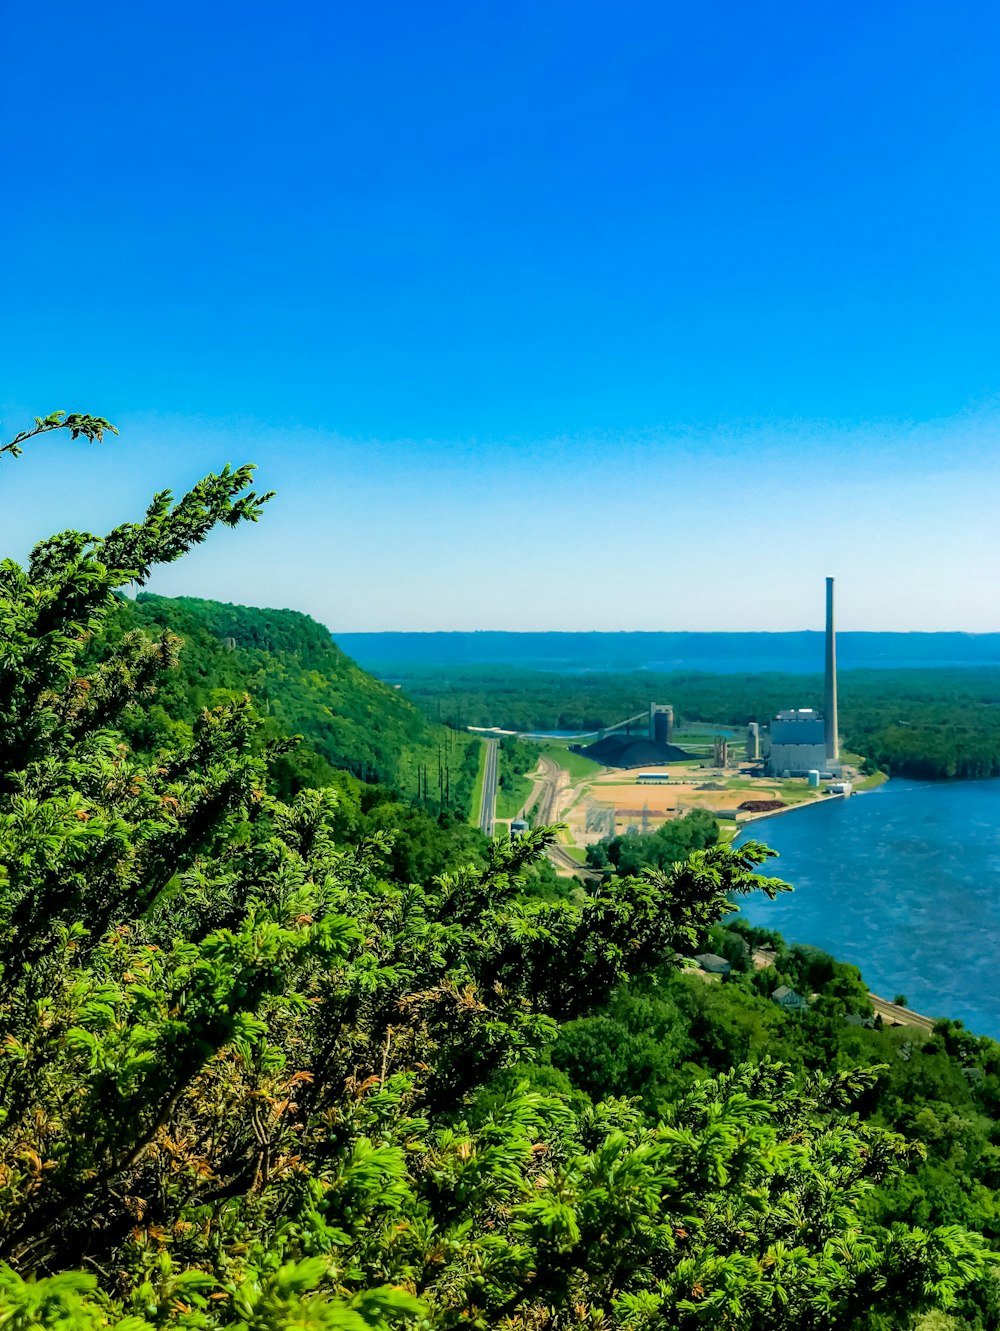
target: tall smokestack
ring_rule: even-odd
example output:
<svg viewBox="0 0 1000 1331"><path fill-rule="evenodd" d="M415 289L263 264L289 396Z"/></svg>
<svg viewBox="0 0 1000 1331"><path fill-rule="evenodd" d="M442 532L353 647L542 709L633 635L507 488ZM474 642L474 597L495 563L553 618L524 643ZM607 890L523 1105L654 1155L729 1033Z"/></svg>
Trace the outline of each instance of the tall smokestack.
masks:
<svg viewBox="0 0 1000 1331"><path fill-rule="evenodd" d="M839 757L838 717L837 710L836 643L836 636L834 612L834 577L826 577L826 632L825 655L825 694L824 703L826 756L828 761L837 761Z"/></svg>

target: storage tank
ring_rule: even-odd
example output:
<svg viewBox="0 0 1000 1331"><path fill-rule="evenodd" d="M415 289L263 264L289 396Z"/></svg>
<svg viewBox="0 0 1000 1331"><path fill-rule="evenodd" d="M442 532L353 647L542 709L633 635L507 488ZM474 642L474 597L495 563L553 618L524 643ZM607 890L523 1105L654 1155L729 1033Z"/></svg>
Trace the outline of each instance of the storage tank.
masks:
<svg viewBox="0 0 1000 1331"><path fill-rule="evenodd" d="M814 788L818 788L820 783L820 771L813 769L808 771L807 776L808 786Z"/></svg>

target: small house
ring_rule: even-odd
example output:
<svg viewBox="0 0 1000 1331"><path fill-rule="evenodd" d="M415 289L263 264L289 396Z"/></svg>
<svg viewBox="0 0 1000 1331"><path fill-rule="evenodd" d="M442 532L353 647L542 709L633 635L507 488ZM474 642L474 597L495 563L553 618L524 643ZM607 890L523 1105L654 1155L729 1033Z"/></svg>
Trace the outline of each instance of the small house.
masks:
<svg viewBox="0 0 1000 1331"><path fill-rule="evenodd" d="M695 957L696 961L703 970L711 974L728 975L731 970L731 965L727 960L715 954L702 954Z"/></svg>
<svg viewBox="0 0 1000 1331"><path fill-rule="evenodd" d="M805 998L787 985L781 985L773 991L771 998L787 1012L799 1012L805 1010L807 1003Z"/></svg>

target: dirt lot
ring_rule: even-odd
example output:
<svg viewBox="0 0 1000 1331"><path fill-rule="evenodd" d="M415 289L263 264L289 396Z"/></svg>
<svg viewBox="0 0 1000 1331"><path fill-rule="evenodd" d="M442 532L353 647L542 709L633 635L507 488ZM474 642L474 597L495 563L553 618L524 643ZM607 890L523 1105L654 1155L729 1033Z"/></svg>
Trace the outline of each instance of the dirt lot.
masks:
<svg viewBox="0 0 1000 1331"><path fill-rule="evenodd" d="M595 783L590 790L593 801L620 809L637 810L648 807L650 815L682 812L695 807L703 807L715 810L736 810L739 804L751 798L772 798L772 792L762 789L760 794L743 789L714 791L699 789L697 785L690 783L666 786L629 783Z"/></svg>
<svg viewBox="0 0 1000 1331"><path fill-rule="evenodd" d="M629 771L605 769L583 780L571 782L561 772L557 790L553 789L551 820L566 822L572 843L583 847L609 834L611 817L617 834L634 825L653 831L664 821L680 817L695 808L702 808L740 825L769 814L740 812L739 806L746 801L781 800L788 810L826 797L808 787L804 779L787 780L750 776L750 768L721 770L694 763L648 766ZM667 778L664 782L645 783L637 779L644 774Z"/></svg>
<svg viewBox="0 0 1000 1331"><path fill-rule="evenodd" d="M748 771L711 769L697 764L673 764L669 766L647 767L626 773L619 770L606 770L586 783L586 793L566 814L575 841L581 845L598 838L587 832L586 806L614 810L616 831L620 832L630 825L644 823L652 830L664 820L682 816L693 808L704 808L716 814L728 815L741 823L755 817L739 810L739 805L750 800L781 800L789 807L821 797L808 788L804 779L785 781L775 778L751 777ZM640 782L637 777L649 774L667 778L670 784Z"/></svg>

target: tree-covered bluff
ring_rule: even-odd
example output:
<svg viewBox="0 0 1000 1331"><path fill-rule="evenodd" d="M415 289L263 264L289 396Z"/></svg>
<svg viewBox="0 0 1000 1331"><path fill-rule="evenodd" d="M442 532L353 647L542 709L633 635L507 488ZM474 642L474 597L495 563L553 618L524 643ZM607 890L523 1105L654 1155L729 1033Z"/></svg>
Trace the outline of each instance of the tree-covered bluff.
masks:
<svg viewBox="0 0 1000 1331"><path fill-rule="evenodd" d="M589 894L558 902L528 895L527 877L550 833L494 843L485 861L408 879L388 870L392 835L344 828L336 785L279 795L272 769L290 750L241 692L155 729L156 744L130 745L177 655L172 638L118 622L117 593L221 526L255 521L264 502L245 467L207 478L179 501L159 494L144 518L98 538L69 531L38 545L26 565L0 563L0 1316L5 1327L95 1331L445 1328L722 1328L738 1331L908 1325L925 1308L986 1306L992 1263L980 1238L954 1225L884 1226L868 1209L875 1188L904 1175L921 1149L859 1111L881 1074L856 1067L798 1071L762 1058L714 1074L713 1066L647 1105L640 1086L587 1096L550 1063L566 1028L604 1013L629 982L654 984L676 955L697 951L743 893L781 887L755 874L767 848L708 846L640 877L610 876Z"/></svg>
<svg viewBox="0 0 1000 1331"><path fill-rule="evenodd" d="M249 694L267 729L277 735L302 735L289 779L316 786L328 776L323 767L346 772L367 783L384 786L408 801L467 814L478 761L478 743L428 719L402 693L362 670L334 644L326 628L301 612L240 606L193 598L166 598L142 592L132 601L120 601L104 625L94 651L111 651L127 634L139 630L178 637L177 666L159 681L155 700L128 719L131 741L145 750L187 731L199 710Z"/></svg>

